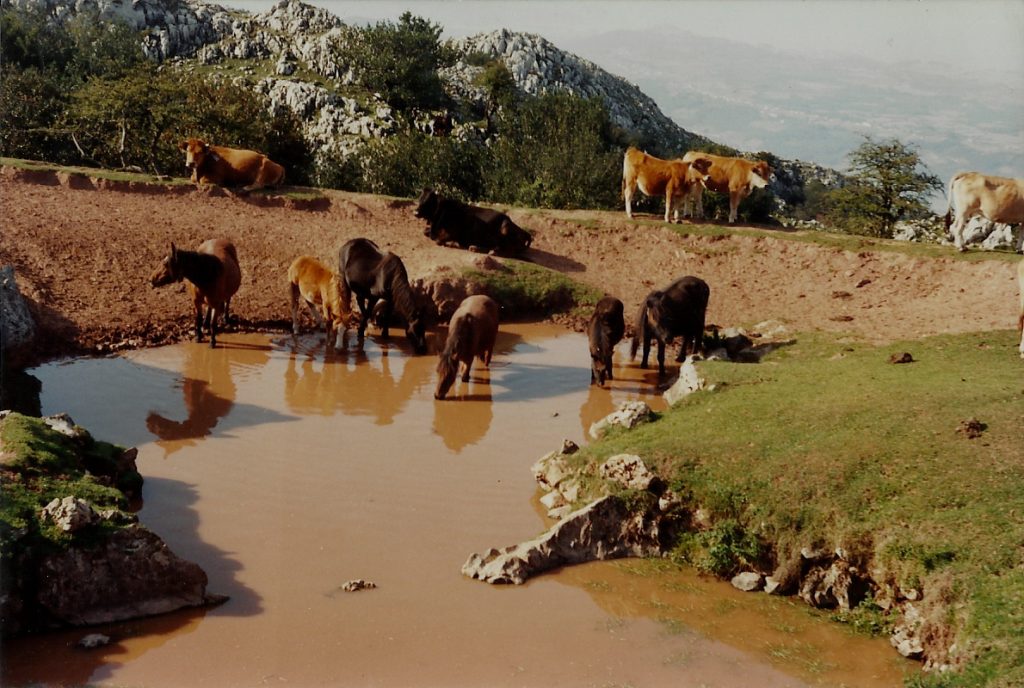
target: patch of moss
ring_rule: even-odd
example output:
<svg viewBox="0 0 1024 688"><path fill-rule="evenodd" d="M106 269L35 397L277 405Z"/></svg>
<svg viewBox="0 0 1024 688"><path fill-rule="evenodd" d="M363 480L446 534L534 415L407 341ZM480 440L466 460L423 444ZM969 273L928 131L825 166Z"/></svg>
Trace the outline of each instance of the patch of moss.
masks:
<svg viewBox="0 0 1024 688"><path fill-rule="evenodd" d="M507 269L502 271L486 271L468 270L463 274L466 278L478 284L508 312L518 317L544 315L566 312L580 306L594 306L602 296L598 290L575 281L558 272L534 264L516 260L506 260L504 264Z"/></svg>
<svg viewBox="0 0 1024 688"><path fill-rule="evenodd" d="M64 546L77 539L87 542L96 537L99 531L116 527L105 523L72 535L60 531L50 523L41 519L41 511L51 500L72 496L89 501L98 509L127 509L128 501L124 493L103 476L98 467L116 468L115 461L125 450L112 444L96 441L83 430L74 439L54 430L40 419L12 413L0 422L0 442L4 460L0 468L0 537L4 558L12 557L29 548L41 546L47 549ZM142 478L136 471L127 471L121 480L141 487Z"/></svg>

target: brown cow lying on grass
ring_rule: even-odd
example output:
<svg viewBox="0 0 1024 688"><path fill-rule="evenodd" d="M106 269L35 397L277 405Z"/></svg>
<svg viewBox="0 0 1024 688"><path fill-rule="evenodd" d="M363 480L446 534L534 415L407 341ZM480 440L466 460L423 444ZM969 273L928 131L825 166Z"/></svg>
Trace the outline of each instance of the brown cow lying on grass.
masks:
<svg viewBox="0 0 1024 688"><path fill-rule="evenodd" d="M701 160L709 161L710 167L702 185L691 186L688 191L689 195L686 201L687 207L693 202L696 206L695 218L703 219L702 193L704 187L712 191L729 195L730 208L728 222L733 224L737 218L738 206L751 192L754 188L763 188L768 185L772 172L766 161L753 161L740 158L720 156L702 152L690 151L684 155L683 160L694 166ZM684 217L688 214L684 207Z"/></svg>
<svg viewBox="0 0 1024 688"><path fill-rule="evenodd" d="M255 151L215 146L195 137L179 143L179 149L185 152L186 167L191 170L191 179L192 183L213 184L224 186L241 186L245 192L265 187L279 186L283 182L285 171L282 166L270 160L267 156Z"/></svg>
<svg viewBox="0 0 1024 688"><path fill-rule="evenodd" d="M624 155L623 168L622 194L624 198L627 217L632 219L632 198L637 187L647 196L665 195L665 222L670 222L670 214L675 211L675 222L679 220L679 204L694 187L700 188L711 162L703 160L695 164L678 160L663 160L647 154L631 146Z"/></svg>

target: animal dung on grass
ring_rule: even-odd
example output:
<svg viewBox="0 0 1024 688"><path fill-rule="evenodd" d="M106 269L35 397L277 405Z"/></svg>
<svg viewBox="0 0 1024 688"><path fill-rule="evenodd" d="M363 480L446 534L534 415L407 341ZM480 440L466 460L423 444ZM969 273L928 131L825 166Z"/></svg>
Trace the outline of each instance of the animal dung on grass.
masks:
<svg viewBox="0 0 1024 688"><path fill-rule="evenodd" d="M956 432L963 435L969 439L974 439L980 437L987 428L987 424L973 418L959 422Z"/></svg>

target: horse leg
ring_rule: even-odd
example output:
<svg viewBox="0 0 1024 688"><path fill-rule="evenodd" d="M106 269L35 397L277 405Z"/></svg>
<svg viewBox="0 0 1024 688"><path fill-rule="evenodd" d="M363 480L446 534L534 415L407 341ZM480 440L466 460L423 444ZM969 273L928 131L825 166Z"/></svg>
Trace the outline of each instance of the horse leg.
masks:
<svg viewBox="0 0 1024 688"><path fill-rule="evenodd" d="M209 321L210 347L211 349L216 347L216 324L217 318L220 314L217 309L211 305L208 310L207 314Z"/></svg>
<svg viewBox="0 0 1024 688"><path fill-rule="evenodd" d="M608 380L613 380L612 367L612 354L608 353L605 358L605 375Z"/></svg>
<svg viewBox="0 0 1024 688"><path fill-rule="evenodd" d="M376 300L368 297L357 296L357 304L360 309L360 320L357 332L357 338L359 342L363 341L365 336L365 332L371 316L372 307L376 305Z"/></svg>
<svg viewBox="0 0 1024 688"><path fill-rule="evenodd" d="M463 369L462 377L461 378L463 382L469 382L470 378L470 373L473 359L471 355L467 360L462 363Z"/></svg>
<svg viewBox="0 0 1024 688"><path fill-rule="evenodd" d="M290 288L290 306L292 321L293 336L299 336L299 316L298 301L300 296L299 291L299 287L295 283L291 283Z"/></svg>
<svg viewBox="0 0 1024 688"><path fill-rule="evenodd" d="M645 370L648 366L649 355L651 346L651 335L647 328L646 322L643 326L642 337L643 344L642 347L642 358L640 367Z"/></svg>
<svg viewBox="0 0 1024 688"><path fill-rule="evenodd" d="M305 299L306 306L314 321L317 328L325 325L325 321L321 316L313 301Z"/></svg>
<svg viewBox="0 0 1024 688"><path fill-rule="evenodd" d="M658 343L657 357L658 361L659 375L665 375L665 363L664 365L666 343L659 338Z"/></svg>
<svg viewBox="0 0 1024 688"><path fill-rule="evenodd" d="M382 309L380 327L382 338L387 339L389 336L389 327L392 314L392 304L390 298L385 301L385 307Z"/></svg>

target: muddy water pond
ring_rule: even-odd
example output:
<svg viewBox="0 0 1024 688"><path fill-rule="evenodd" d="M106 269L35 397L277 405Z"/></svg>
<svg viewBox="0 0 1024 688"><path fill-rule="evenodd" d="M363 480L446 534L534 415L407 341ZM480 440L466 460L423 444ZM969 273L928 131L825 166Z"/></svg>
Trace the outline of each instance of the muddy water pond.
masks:
<svg viewBox="0 0 1024 688"><path fill-rule="evenodd" d="M567 438L584 444L588 426L627 399L644 399L657 409L656 376L625 362L621 345L611 389L590 388L586 338L545 325L503 325L491 370L476 370L470 383L457 383L449 401L433 400L435 356L411 356L403 340L367 341L362 351L326 352L321 338L225 334L218 349L189 344L43 366L31 372L42 381L43 413L66 412L98 437L139 449L138 467L146 479L140 520L163 537L177 554L200 564L209 573L209 591L231 596L223 606L100 627L114 642L91 652L73 648L86 631L62 632L15 640L4 648L4 685L88 683L127 686L825 686L893 686L917 666L900 659L885 641L858 637L794 601L735 591L728 584L637 560L597 563L555 571L517 587L492 586L463 577L459 570L469 554L531 538L546 529L529 466ZM357 577L374 582L378 588L351 593L340 588Z"/></svg>

